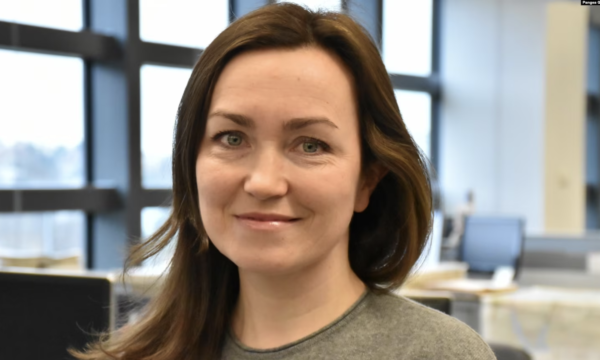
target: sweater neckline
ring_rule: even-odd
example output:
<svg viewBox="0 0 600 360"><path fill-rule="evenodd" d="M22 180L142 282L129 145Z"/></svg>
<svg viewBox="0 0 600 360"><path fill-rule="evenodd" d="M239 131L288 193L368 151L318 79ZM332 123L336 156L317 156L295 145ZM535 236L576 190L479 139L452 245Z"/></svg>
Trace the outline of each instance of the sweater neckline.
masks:
<svg viewBox="0 0 600 360"><path fill-rule="evenodd" d="M369 289L367 287L362 295L355 301L353 305L348 308L344 313L327 325L304 337L295 341L274 348L260 349L250 347L245 345L237 338L232 330L231 325L228 329L227 334L235 346L242 351L252 353L273 353L285 350L293 347L312 339L334 327L341 322L356 310L363 303L370 293Z"/></svg>

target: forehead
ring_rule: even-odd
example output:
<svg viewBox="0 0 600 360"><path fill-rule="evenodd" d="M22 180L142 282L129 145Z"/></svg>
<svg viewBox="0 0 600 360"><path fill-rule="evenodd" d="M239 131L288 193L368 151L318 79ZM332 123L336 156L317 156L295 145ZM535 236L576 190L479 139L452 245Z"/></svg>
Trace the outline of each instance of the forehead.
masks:
<svg viewBox="0 0 600 360"><path fill-rule="evenodd" d="M210 112L219 111L235 112L250 116L286 118L320 116L329 118L335 122L356 119L356 105L352 76L342 63L336 56L316 47L305 47L296 49L275 49L251 51L240 54L228 63L217 81L212 98Z"/></svg>

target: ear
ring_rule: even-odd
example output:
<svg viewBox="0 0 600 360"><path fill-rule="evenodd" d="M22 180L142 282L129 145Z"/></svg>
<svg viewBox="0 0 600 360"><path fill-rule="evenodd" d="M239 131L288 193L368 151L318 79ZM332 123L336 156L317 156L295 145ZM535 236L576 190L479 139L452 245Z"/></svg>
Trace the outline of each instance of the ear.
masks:
<svg viewBox="0 0 600 360"><path fill-rule="evenodd" d="M387 174L389 170L385 167L378 163L374 163L368 170L366 174L361 175L361 179L358 186L355 201L354 211L358 213L363 212L367 207L369 203L370 197L372 193L382 178Z"/></svg>

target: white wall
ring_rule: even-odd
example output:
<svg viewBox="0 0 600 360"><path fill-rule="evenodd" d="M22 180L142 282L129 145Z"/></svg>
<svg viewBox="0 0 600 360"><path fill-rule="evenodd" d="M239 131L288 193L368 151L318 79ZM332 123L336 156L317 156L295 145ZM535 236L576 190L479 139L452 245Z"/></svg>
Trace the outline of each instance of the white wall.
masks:
<svg viewBox="0 0 600 360"><path fill-rule="evenodd" d="M445 0L442 7L441 56L441 72L444 90L441 115L440 140L440 184L444 193L444 211L452 213L470 188L474 191L477 212L525 216L528 233L542 232L544 225L544 115L546 6L553 0Z"/></svg>

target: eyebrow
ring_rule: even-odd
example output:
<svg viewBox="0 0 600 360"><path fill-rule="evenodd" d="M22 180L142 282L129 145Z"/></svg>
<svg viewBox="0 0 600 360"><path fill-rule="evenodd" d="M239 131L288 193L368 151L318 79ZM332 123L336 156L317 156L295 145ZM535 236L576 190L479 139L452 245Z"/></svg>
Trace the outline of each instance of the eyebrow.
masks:
<svg viewBox="0 0 600 360"><path fill-rule="evenodd" d="M301 129L311 125L320 124L324 124L334 128L338 129L338 126L328 119L324 117L305 117L301 118L294 118L287 121L283 124L283 131L293 131ZM217 111L210 114L209 119L216 116L228 119L241 126L254 129L256 126L254 120L249 117L239 114L220 111Z"/></svg>

